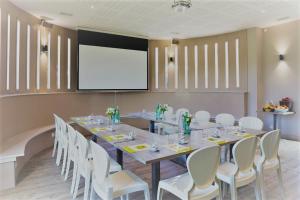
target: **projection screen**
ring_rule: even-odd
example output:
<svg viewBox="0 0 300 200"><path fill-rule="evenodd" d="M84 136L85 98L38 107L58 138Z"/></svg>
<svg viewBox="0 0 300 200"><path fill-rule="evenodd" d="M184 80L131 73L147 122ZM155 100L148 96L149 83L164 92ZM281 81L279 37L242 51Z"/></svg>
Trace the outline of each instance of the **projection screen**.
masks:
<svg viewBox="0 0 300 200"><path fill-rule="evenodd" d="M136 50L117 48L97 46L79 44L78 50L79 54L78 79L78 89L86 89L90 90L94 89L103 90L144 90L148 89L148 70L147 51Z"/></svg>

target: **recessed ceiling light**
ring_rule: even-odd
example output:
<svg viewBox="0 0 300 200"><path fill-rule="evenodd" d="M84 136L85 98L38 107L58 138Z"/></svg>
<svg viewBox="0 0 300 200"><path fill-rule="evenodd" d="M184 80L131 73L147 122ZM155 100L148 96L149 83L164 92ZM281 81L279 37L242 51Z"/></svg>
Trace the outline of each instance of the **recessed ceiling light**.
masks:
<svg viewBox="0 0 300 200"><path fill-rule="evenodd" d="M263 14L266 13L266 10L263 9L259 11Z"/></svg>
<svg viewBox="0 0 300 200"><path fill-rule="evenodd" d="M93 9L95 8L94 5L91 5L90 8Z"/></svg>
<svg viewBox="0 0 300 200"><path fill-rule="evenodd" d="M63 12L58 13L61 15L70 17L74 15L71 13Z"/></svg>
<svg viewBox="0 0 300 200"><path fill-rule="evenodd" d="M186 12L184 11L192 6L191 0L174 0L174 2L172 6L173 9L177 12Z"/></svg>

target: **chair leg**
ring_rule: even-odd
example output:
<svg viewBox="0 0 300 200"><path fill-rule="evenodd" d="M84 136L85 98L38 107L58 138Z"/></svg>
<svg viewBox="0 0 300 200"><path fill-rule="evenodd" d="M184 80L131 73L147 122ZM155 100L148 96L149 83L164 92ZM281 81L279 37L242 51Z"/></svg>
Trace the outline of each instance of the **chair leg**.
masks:
<svg viewBox="0 0 300 200"><path fill-rule="evenodd" d="M216 181L219 187L219 194L217 198L215 199L219 200L222 200L223 196L222 191L222 182L221 181L217 179Z"/></svg>
<svg viewBox="0 0 300 200"><path fill-rule="evenodd" d="M66 164L68 151L67 148L64 148L64 150L63 163L62 168L61 175L63 175L65 171Z"/></svg>
<svg viewBox="0 0 300 200"><path fill-rule="evenodd" d="M259 178L257 175L255 182L255 190L256 200L261 200L260 184Z"/></svg>
<svg viewBox="0 0 300 200"><path fill-rule="evenodd" d="M96 195L93 187L93 182L91 185L90 199L90 200L94 200Z"/></svg>
<svg viewBox="0 0 300 200"><path fill-rule="evenodd" d="M262 200L266 200L266 196L264 186L264 179L263 170L262 168L258 170L258 175L260 188L261 198Z"/></svg>
<svg viewBox="0 0 300 200"><path fill-rule="evenodd" d="M58 150L56 160L56 165L59 166L60 164L62 153L62 148L61 144L58 143Z"/></svg>
<svg viewBox="0 0 300 200"><path fill-rule="evenodd" d="M69 156L67 159L67 164L65 176L64 180L66 181L68 178L71 161L71 159Z"/></svg>
<svg viewBox="0 0 300 200"><path fill-rule="evenodd" d="M150 195L148 187L144 190L144 194L145 200L150 200Z"/></svg>
<svg viewBox="0 0 300 200"><path fill-rule="evenodd" d="M285 199L285 191L282 178L282 174L280 160L279 162L279 166L277 170L277 173L280 187L281 191L281 199Z"/></svg>
<svg viewBox="0 0 300 200"><path fill-rule="evenodd" d="M74 199L77 197L79 185L80 180L80 176L81 176L79 171L78 170L76 177L75 185L74 189L73 198Z"/></svg>
<svg viewBox="0 0 300 200"><path fill-rule="evenodd" d="M85 178L85 183L84 196L84 200L88 200L89 191L90 187L90 175L88 172L87 175Z"/></svg>
<svg viewBox="0 0 300 200"><path fill-rule="evenodd" d="M157 200L162 200L163 194L163 189L160 187L158 187L157 196Z"/></svg>
<svg viewBox="0 0 300 200"><path fill-rule="evenodd" d="M230 184L231 199L232 200L237 200L237 189L235 183L234 182Z"/></svg>
<svg viewBox="0 0 300 200"><path fill-rule="evenodd" d="M56 149L57 151L58 142L55 136L53 151L52 153L52 157L56 156L55 155Z"/></svg>
<svg viewBox="0 0 300 200"><path fill-rule="evenodd" d="M77 168L78 168L75 162L73 164L73 174L72 178L71 191L70 193L73 194L74 192L75 185L77 173Z"/></svg>

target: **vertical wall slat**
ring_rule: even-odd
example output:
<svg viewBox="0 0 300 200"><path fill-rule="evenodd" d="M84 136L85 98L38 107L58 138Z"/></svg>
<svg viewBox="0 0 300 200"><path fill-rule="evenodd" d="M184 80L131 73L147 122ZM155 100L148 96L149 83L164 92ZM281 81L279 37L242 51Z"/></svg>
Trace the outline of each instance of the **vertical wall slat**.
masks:
<svg viewBox="0 0 300 200"><path fill-rule="evenodd" d="M11 23L11 19L9 14L7 17L7 47L6 52L7 52L6 56L7 55L6 62L7 66L6 64L6 90L10 90L10 39Z"/></svg>

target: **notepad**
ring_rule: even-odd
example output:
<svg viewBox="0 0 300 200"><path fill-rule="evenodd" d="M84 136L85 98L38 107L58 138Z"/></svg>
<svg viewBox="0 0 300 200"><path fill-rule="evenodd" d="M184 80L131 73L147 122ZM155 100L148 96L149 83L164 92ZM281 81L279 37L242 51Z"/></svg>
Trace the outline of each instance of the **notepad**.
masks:
<svg viewBox="0 0 300 200"><path fill-rule="evenodd" d="M167 149L168 148L171 150L176 152L177 153L182 153L187 152L192 150L192 147L188 146L186 146L178 144L169 144L171 145L167 145Z"/></svg>
<svg viewBox="0 0 300 200"><path fill-rule="evenodd" d="M254 137L254 135L249 133L245 133L235 132L233 134L239 137L247 138L252 137Z"/></svg>
<svg viewBox="0 0 300 200"><path fill-rule="evenodd" d="M211 137L210 137L206 139L209 140L207 141L213 142L219 145L222 145L227 143L227 141L225 140L220 139Z"/></svg>
<svg viewBox="0 0 300 200"><path fill-rule="evenodd" d="M116 135L106 135L100 136L105 140L109 142L120 141L121 141L125 139L126 140L128 140L128 136L127 136L124 134L118 134Z"/></svg>
<svg viewBox="0 0 300 200"><path fill-rule="evenodd" d="M129 153L135 153L141 151L148 150L150 147L151 146L145 143L143 144L133 145L129 146L125 146L124 145L123 150Z"/></svg>
<svg viewBox="0 0 300 200"><path fill-rule="evenodd" d="M91 128L90 131L94 134L95 134L102 131L106 131L108 129L104 127L93 127L95 128Z"/></svg>

